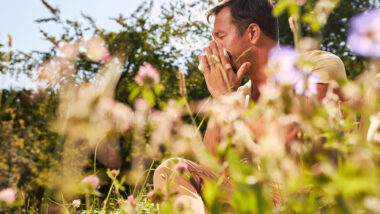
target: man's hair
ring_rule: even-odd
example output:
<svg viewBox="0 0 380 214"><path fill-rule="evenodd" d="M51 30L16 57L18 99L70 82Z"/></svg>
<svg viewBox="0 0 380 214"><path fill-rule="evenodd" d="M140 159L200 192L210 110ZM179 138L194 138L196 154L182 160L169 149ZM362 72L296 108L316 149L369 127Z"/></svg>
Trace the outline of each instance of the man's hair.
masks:
<svg viewBox="0 0 380 214"><path fill-rule="evenodd" d="M278 26L278 19L272 15L273 6L270 0L223 0L217 5L211 9L207 13L207 19L209 22L210 16L214 16L218 14L223 8L229 7L231 11L231 16L232 22L237 28L241 36L251 23L256 23L264 34L269 37L274 41L278 41L279 37Z"/></svg>

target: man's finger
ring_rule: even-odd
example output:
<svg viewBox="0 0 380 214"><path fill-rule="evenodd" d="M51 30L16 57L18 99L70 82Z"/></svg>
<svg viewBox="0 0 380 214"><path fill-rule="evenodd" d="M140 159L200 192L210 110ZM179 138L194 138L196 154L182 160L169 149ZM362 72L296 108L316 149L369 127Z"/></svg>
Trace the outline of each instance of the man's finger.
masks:
<svg viewBox="0 0 380 214"><path fill-rule="evenodd" d="M211 50L208 46L206 49L205 47L205 52L207 59L207 60L209 67L209 71L215 71L216 65L217 62L213 58Z"/></svg>
<svg viewBox="0 0 380 214"><path fill-rule="evenodd" d="M237 72L237 79L236 79L239 84L242 80L244 76L247 72L249 68L251 65L251 63L249 62L244 63L242 66L241 65L238 71Z"/></svg>
<svg viewBox="0 0 380 214"><path fill-rule="evenodd" d="M200 66L201 66L203 70L202 70L205 75L207 75L210 71L210 69L208 61L206 56L201 56L200 59Z"/></svg>
<svg viewBox="0 0 380 214"><path fill-rule="evenodd" d="M217 62L215 63L220 62L218 49L217 44L215 41L211 41L213 42L210 42L210 47L213 59L214 60L216 61Z"/></svg>
<svg viewBox="0 0 380 214"><path fill-rule="evenodd" d="M218 50L219 54L223 67L227 73L228 72L233 71L230 59L226 51L223 47L223 46L218 44Z"/></svg>

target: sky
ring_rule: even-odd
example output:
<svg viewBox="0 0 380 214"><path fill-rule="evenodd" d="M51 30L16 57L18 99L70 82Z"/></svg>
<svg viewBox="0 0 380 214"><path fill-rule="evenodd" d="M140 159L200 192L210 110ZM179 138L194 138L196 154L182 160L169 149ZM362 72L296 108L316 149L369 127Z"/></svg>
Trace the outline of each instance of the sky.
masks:
<svg viewBox="0 0 380 214"><path fill-rule="evenodd" d="M54 46L49 41L45 41L40 30L43 30L51 35L60 35L62 28L58 25L54 23L38 23L34 21L43 18L48 18L52 16L49 10L42 4L41 0L0 0L0 43L4 44L8 44L8 34L12 39L12 45L11 49L28 53L33 50L42 51L48 51ZM139 5L145 1L142 0L46 0L52 7L60 9L60 16L62 20L78 20L86 23L82 18L81 13L92 17L98 27L106 29L108 31L119 31L120 25L110 18L116 18L121 14L126 17L136 10ZM37 85L32 83L32 80L23 74L18 75L14 77L8 74L4 75L0 74L0 89L7 89L11 87L15 89L19 89L23 88L30 89L35 89ZM160 6L168 0L154 0L154 7L152 15L154 17L159 14ZM200 16L203 14L198 11L194 14ZM189 3L194 0L183 0ZM3 51L10 50L6 46Z"/></svg>
<svg viewBox="0 0 380 214"><path fill-rule="evenodd" d="M40 25L34 21L37 19L50 17L50 11L42 4L40 0L0 0L0 41L3 45L8 43L8 33L12 38L12 49L27 52L34 50L43 51L47 51L52 47L51 43L42 39L42 35L40 29L52 34L59 34L61 28L57 25L45 23ZM126 17L130 15L144 0L46 0L51 6L60 8L62 19L81 20L81 12L92 17L98 26L107 30L114 31L119 30L119 25L109 18L117 17L121 14ZM35 88L30 79L22 74L17 77L10 77L10 75L0 75L0 89L9 88Z"/></svg>
<svg viewBox="0 0 380 214"><path fill-rule="evenodd" d="M50 42L43 40L43 36L40 32L41 29L47 32L51 35L59 35L62 30L59 25L52 23L36 23L35 20L43 18L47 18L51 17L50 11L41 3L41 0L0 0L0 43L4 44L8 44L8 35L12 36L12 45L11 49L25 52L29 52L33 50L42 51L48 51L53 46ZM83 21L81 13L88 15L93 18L97 26L108 31L118 31L121 26L110 18L117 18L121 14L126 17L136 10L139 5L145 1L141 0L46 0L51 6L60 10L60 16L64 21L65 19ZM12 78L9 74L4 75L0 74L0 89L7 89L11 87L15 89L25 88L29 89L35 87L30 78L22 74ZM168 0L154 0L153 16L157 15L160 9L160 5ZM194 0L184 0L189 3ZM5 46L4 51L9 50Z"/></svg>
<svg viewBox="0 0 380 214"><path fill-rule="evenodd" d="M8 34L12 35L13 44L13 48L18 50L27 52L33 50L48 50L52 45L48 42L42 40L42 35L39 31L40 28L50 33L58 33L61 29L57 26L53 24L39 24L34 21L37 19L51 17L50 13L39 0L0 0L0 42L4 44L8 42ZM139 4L143 2L142 0L47 0L48 3L54 7L58 7L61 11L61 15L63 19L67 18L72 20L81 19L81 12L94 18L98 26L110 30L117 30L119 26L109 18L116 17L120 14L124 16L128 16L136 9Z"/></svg>

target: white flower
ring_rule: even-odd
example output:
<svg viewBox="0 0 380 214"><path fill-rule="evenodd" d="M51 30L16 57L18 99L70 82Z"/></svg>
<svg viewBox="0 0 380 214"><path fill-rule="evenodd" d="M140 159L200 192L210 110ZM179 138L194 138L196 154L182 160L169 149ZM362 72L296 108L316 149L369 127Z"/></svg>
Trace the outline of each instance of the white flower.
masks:
<svg viewBox="0 0 380 214"><path fill-rule="evenodd" d="M110 53L106 46L105 42L104 41L101 37L97 36L95 36L89 39L90 40L85 41L84 45L86 49L85 55L92 61L97 62L106 62L110 57Z"/></svg>
<svg viewBox="0 0 380 214"><path fill-rule="evenodd" d="M72 206L75 208L79 208L81 203L81 200L79 199L75 200L72 201Z"/></svg>
<svg viewBox="0 0 380 214"><path fill-rule="evenodd" d="M370 125L367 134L367 141L373 141L380 142L380 135L379 131L380 125L380 115L379 113L375 115L372 115L370 118Z"/></svg>

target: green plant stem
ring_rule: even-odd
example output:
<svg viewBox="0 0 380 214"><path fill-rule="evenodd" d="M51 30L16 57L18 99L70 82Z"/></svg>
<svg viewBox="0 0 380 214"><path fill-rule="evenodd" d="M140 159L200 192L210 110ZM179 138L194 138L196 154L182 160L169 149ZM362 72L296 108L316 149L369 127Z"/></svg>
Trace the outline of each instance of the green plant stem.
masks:
<svg viewBox="0 0 380 214"><path fill-rule="evenodd" d="M91 210L90 203L90 197L87 191L85 195L86 201L86 208L87 212L89 209L90 211L91 212L90 208Z"/></svg>
<svg viewBox="0 0 380 214"><path fill-rule="evenodd" d="M145 180L143 186L144 187L146 183L147 179L149 176L150 172L152 169L155 161L153 160L149 169L150 170L143 171L145 172L143 173L148 172L147 177L146 175ZM134 195L134 193L135 193L138 181L139 179L140 181L140 177L136 182L133 190L132 195Z"/></svg>
<svg viewBox="0 0 380 214"><path fill-rule="evenodd" d="M102 210L102 211L106 212L105 211L109 197L112 191L112 189L115 183L115 180L113 180L113 181L110 188L106 198L104 202L104 204Z"/></svg>
<svg viewBox="0 0 380 214"><path fill-rule="evenodd" d="M149 177L150 172L152 169L155 161L153 160L148 171L147 176L146 176L142 187L144 188L147 182L148 177Z"/></svg>
<svg viewBox="0 0 380 214"><path fill-rule="evenodd" d="M300 50L299 47L300 49L299 45L299 41L301 37L300 24L300 12L298 12L294 17L296 21L295 31L294 29L293 33L294 45L295 49Z"/></svg>
<svg viewBox="0 0 380 214"><path fill-rule="evenodd" d="M100 140L96 145L94 153L94 173L93 171L94 175L96 175L96 164L97 150L100 143Z"/></svg>
<svg viewBox="0 0 380 214"><path fill-rule="evenodd" d="M51 199L49 199L49 201L55 204L64 208L66 213L69 214L71 213L69 211L64 204L61 204Z"/></svg>

